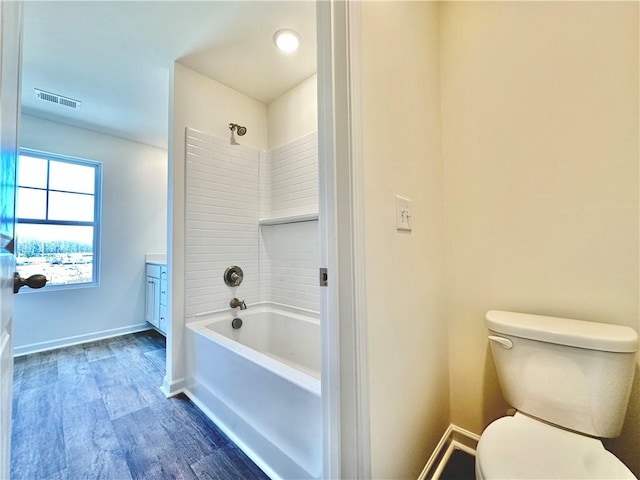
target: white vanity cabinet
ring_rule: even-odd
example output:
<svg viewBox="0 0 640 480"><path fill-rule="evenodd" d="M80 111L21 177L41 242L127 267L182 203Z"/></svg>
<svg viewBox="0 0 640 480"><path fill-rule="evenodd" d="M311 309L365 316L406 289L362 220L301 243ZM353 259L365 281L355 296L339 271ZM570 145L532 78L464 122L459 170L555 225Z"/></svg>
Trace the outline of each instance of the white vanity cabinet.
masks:
<svg viewBox="0 0 640 480"><path fill-rule="evenodd" d="M167 268L165 264L146 263L146 298L145 319L163 334L166 334L167 324Z"/></svg>

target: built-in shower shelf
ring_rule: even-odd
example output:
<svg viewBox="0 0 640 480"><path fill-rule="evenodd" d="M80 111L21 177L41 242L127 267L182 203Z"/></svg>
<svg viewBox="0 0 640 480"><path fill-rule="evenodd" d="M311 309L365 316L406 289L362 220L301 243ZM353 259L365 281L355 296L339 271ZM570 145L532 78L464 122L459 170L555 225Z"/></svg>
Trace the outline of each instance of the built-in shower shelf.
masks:
<svg viewBox="0 0 640 480"><path fill-rule="evenodd" d="M284 224L293 223L305 222L318 220L318 212L312 213L286 216L278 217L264 218L259 220L259 225L263 226Z"/></svg>

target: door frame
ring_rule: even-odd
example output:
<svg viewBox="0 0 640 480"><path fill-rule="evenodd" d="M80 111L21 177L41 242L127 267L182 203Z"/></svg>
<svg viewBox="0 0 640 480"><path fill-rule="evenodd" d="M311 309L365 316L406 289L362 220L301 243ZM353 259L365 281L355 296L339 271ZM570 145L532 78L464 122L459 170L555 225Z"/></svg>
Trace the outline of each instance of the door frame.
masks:
<svg viewBox="0 0 640 480"><path fill-rule="evenodd" d="M1 278L0 295L0 473L0 478L10 478L13 375L13 289L15 266L13 251L15 201L10 201L1 208L7 208L5 212L0 214L0 274ZM0 144L3 161L15 165L18 148L18 132L20 115L21 68L23 7L22 0L8 2L4 1L0 3ZM1 173L7 176L7 185L15 184L15 168L11 168L8 176L6 171ZM15 189L13 195L15 200Z"/></svg>
<svg viewBox="0 0 640 480"><path fill-rule="evenodd" d="M341 0L319 1L317 6L318 74L319 203L320 265L328 269L328 286L321 289L322 398L323 406L323 478L343 478L364 479L371 478L370 426L364 247L364 178L362 148L360 88L361 36L361 3Z"/></svg>

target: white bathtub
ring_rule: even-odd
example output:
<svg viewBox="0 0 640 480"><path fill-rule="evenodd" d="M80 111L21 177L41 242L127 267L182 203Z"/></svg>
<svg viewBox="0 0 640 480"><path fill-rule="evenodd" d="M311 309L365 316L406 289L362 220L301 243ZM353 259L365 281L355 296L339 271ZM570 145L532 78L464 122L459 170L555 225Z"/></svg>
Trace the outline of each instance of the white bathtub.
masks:
<svg viewBox="0 0 640 480"><path fill-rule="evenodd" d="M264 305L237 312L237 316L243 320L243 326L235 331L230 324L234 316L231 311L199 318L196 322L187 323L186 341L187 365L187 395L242 449L273 479L316 479L321 477L322 463L322 420L320 386L320 340L318 318Z"/></svg>

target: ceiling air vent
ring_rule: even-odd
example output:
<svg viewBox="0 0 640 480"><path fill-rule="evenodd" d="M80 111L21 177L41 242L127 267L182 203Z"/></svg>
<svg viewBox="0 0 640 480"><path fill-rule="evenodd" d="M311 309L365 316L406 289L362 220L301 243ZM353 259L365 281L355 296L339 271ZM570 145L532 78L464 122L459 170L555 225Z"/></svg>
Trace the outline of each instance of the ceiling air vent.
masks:
<svg viewBox="0 0 640 480"><path fill-rule="evenodd" d="M49 92L43 91L38 89L34 89L36 97L44 101L65 106L75 109L79 108L81 104L81 101L76 100L56 94Z"/></svg>

